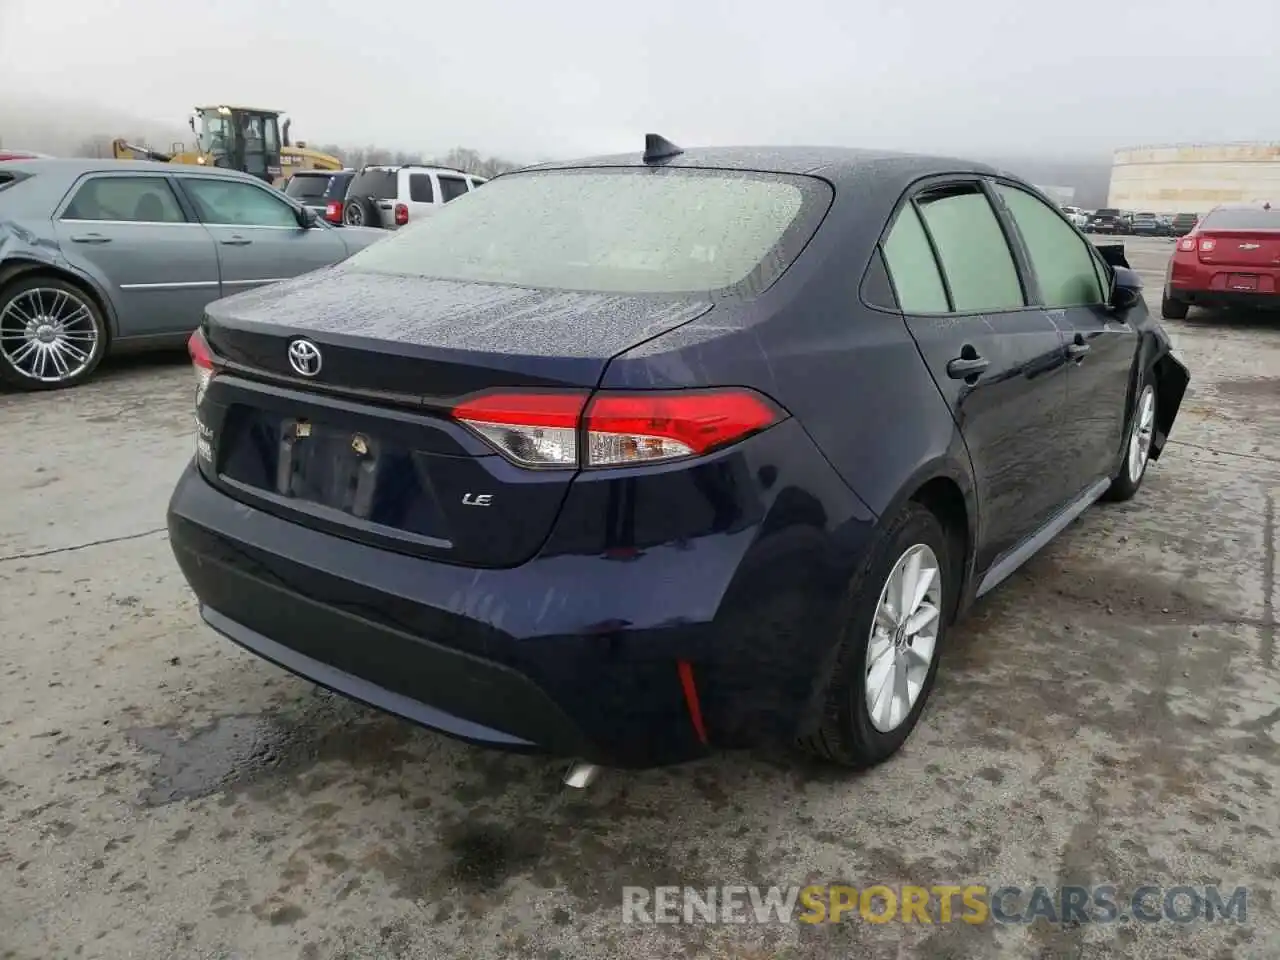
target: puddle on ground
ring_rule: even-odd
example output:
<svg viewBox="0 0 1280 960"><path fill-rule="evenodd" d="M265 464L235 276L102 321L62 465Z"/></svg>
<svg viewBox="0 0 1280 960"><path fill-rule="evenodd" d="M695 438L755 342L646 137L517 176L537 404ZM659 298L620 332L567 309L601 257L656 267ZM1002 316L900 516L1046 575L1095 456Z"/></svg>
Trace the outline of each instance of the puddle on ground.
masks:
<svg viewBox="0 0 1280 960"><path fill-rule="evenodd" d="M323 761L340 761L353 767L370 765L393 771L411 757L406 747L417 730L408 724L330 694L319 694L300 713L223 716L202 727L187 729L172 727L132 728L124 733L140 749L159 759L149 773L150 785L138 799L149 807L208 796L227 789L250 786L288 774L295 774Z"/></svg>
<svg viewBox="0 0 1280 960"><path fill-rule="evenodd" d="M260 716L226 716L185 736L170 728L136 728L125 731L128 738L141 749L158 757L158 762L151 772L151 787L143 791L140 801L150 807L211 795L228 785L255 776L279 762L282 731L271 721Z"/></svg>
<svg viewBox="0 0 1280 960"><path fill-rule="evenodd" d="M1280 378L1263 377L1261 378L1233 378L1216 381L1213 385L1214 391L1222 395L1251 399L1269 398L1273 399L1280 398Z"/></svg>

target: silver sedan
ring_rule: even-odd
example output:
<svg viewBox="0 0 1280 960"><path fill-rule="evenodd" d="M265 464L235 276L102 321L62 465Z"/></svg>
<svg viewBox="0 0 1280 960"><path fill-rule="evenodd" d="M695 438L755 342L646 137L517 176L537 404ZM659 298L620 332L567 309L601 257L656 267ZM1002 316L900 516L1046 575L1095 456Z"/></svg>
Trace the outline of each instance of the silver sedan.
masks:
<svg viewBox="0 0 1280 960"><path fill-rule="evenodd" d="M222 297L335 264L387 234L377 229L333 228L276 190L247 175L204 167L107 160L21 159L0 162L0 381L22 389L56 389L85 381L107 352L181 345L199 323L206 304Z"/></svg>

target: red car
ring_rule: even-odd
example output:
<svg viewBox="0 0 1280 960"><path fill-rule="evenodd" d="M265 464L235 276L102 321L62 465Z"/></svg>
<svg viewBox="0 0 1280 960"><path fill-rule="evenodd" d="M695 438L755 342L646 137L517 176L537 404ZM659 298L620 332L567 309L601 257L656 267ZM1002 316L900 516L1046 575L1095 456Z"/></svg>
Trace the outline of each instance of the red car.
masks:
<svg viewBox="0 0 1280 960"><path fill-rule="evenodd" d="M1219 206L1206 215L1187 235L1179 239L1168 268L1162 301L1163 318L1176 320L1186 318L1190 306L1246 306L1280 310L1280 212L1269 203Z"/></svg>

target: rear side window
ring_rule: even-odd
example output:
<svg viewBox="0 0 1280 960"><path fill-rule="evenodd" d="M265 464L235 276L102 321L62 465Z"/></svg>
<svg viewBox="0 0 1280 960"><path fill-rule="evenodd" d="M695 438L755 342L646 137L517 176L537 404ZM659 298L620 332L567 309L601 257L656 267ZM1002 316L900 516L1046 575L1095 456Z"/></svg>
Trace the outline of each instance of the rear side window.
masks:
<svg viewBox="0 0 1280 960"><path fill-rule="evenodd" d="M62 219L73 220L166 223L185 223L186 218L167 180L163 177L135 176L91 177L81 185L62 215Z"/></svg>
<svg viewBox="0 0 1280 960"><path fill-rule="evenodd" d="M346 266L354 271L607 293L657 294L724 292L750 296L764 289L784 271L809 241L831 202L831 188L815 178L750 172L658 168L638 170L550 170L508 175L490 182L465 204L451 204L347 259Z"/></svg>
<svg viewBox="0 0 1280 960"><path fill-rule="evenodd" d="M376 200L397 199L397 172L390 170L366 170L356 175L348 191L349 195L355 197L371 197Z"/></svg>
<svg viewBox="0 0 1280 960"><path fill-rule="evenodd" d="M1238 230L1280 230L1280 210L1268 210L1260 208L1225 208L1211 211L1200 224L1204 229Z"/></svg>
<svg viewBox="0 0 1280 960"><path fill-rule="evenodd" d="M447 203L468 192L467 182L463 178L442 175L438 177L443 202Z"/></svg>
<svg viewBox="0 0 1280 960"><path fill-rule="evenodd" d="M468 182L470 182L471 189L477 189L487 181L479 179L472 179Z"/></svg>
<svg viewBox="0 0 1280 960"><path fill-rule="evenodd" d="M925 224L935 244L952 297L955 311L964 312L1011 310L1025 305L1015 264L999 222L984 193L975 185L964 184L946 187L926 192L916 199Z"/></svg>
<svg viewBox="0 0 1280 960"><path fill-rule="evenodd" d="M900 308L904 313L946 313L949 309L946 292L932 249L914 205L908 204L899 215L884 243L884 254L888 271L897 295Z"/></svg>
<svg viewBox="0 0 1280 960"><path fill-rule="evenodd" d="M434 202L434 197L430 174L422 173L414 173L409 176L410 200L414 202L430 203Z"/></svg>
<svg viewBox="0 0 1280 960"><path fill-rule="evenodd" d="M998 193L1006 205L1022 240L1039 283L1044 306L1052 308L1102 304L1104 300L1094 260L1084 241L1072 227L1041 201L1025 191L1001 184L997 186Z"/></svg>

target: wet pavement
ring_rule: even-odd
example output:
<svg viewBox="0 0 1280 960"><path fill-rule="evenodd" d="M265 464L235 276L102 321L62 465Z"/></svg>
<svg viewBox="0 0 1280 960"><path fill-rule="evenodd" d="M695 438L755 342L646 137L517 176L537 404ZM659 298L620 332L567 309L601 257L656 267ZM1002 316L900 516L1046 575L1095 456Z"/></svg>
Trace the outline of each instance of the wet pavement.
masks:
<svg viewBox="0 0 1280 960"><path fill-rule="evenodd" d="M608 772L586 793L563 790L560 764L469 748L331 696L241 651L202 626L164 538L163 504L191 449L191 376L182 357L115 362L85 388L44 397L0 393L0 490L0 884L0 960L57 958L616 958L1273 957L1280 954L1274 899L1280 868L1277 630L1276 505L1280 480L1280 319L1199 314L1167 326L1194 379L1169 447L1132 503L1096 507L985 601L954 634L930 708L900 757L863 776L832 773L787 753L739 754L648 773ZM1248 923L1081 925L640 925L621 922L622 886L810 883L1248 885ZM1155 302L1170 243L1132 240L1126 245Z"/></svg>

